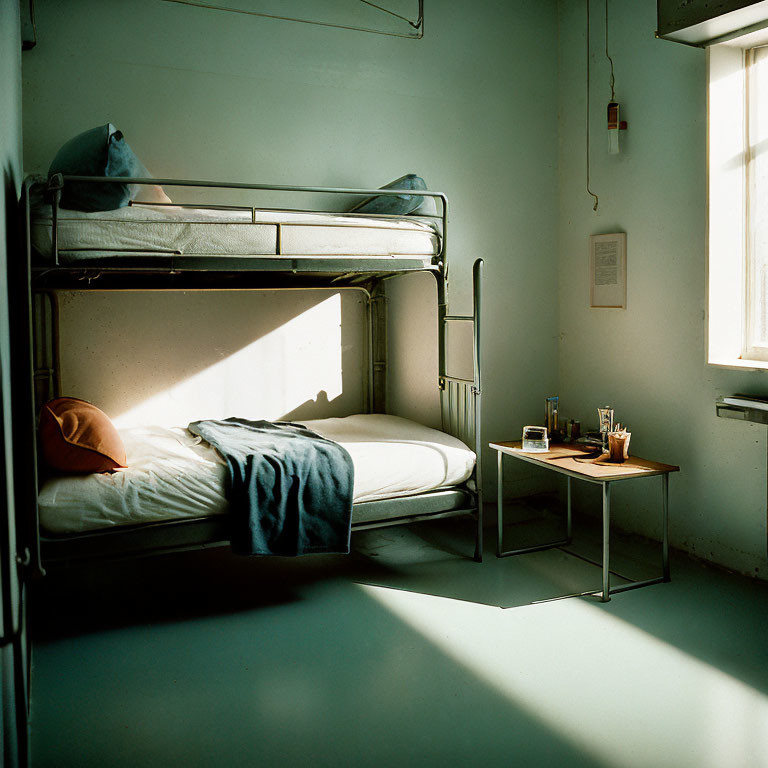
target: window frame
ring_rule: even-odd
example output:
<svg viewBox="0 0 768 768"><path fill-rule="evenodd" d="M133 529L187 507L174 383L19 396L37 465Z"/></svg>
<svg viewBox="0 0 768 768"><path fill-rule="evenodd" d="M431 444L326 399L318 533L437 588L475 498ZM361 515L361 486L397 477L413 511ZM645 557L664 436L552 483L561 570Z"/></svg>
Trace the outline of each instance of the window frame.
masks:
<svg viewBox="0 0 768 768"><path fill-rule="evenodd" d="M754 264L750 259L749 198L749 161L748 100L749 50L766 43L766 32L760 32L708 47L707 67L707 364L732 368L768 369L768 346L751 345L754 316L752 300Z"/></svg>
<svg viewBox="0 0 768 768"><path fill-rule="evenodd" d="M757 196L754 189L755 180L754 161L752 152L753 142L751 132L753 118L752 105L757 88L755 81L756 75L756 51L766 46L753 46L744 50L745 59L744 63L745 73L744 81L745 93L745 137L744 141L745 187L745 307L746 325L742 356L747 359L768 363L768 340L761 344L756 328L762 317L768 310L768 306L759 307L760 299L754 294L760 290L759 283L765 280L766 263L759 264L757 258L756 239L753 218ZM768 292L763 288L763 303L768 304Z"/></svg>
<svg viewBox="0 0 768 768"><path fill-rule="evenodd" d="M744 334L745 279L744 214L745 209L743 168L735 168L727 162L743 148L743 49L730 45L719 45L708 48L707 55L707 251L708 364L740 368L745 364L742 357ZM733 312L734 305L738 306L738 313Z"/></svg>

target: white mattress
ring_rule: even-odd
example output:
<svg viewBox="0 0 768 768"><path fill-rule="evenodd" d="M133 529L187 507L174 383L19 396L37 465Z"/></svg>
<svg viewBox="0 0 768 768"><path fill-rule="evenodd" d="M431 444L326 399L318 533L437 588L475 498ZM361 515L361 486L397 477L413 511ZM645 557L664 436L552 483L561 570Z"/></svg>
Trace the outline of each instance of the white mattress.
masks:
<svg viewBox="0 0 768 768"><path fill-rule="evenodd" d="M205 442L200 443L184 428L147 427L122 430L121 435L126 447L128 467L115 473L57 477L47 480L38 496L41 526L51 534L69 534L111 527L186 518L196 518L226 513L229 507L224 495L226 468L218 452ZM459 440L444 433L395 416L365 414L339 418L303 421L307 427L343 445L352 457L355 470L353 501L358 502L411 495L462 483L471 476L476 455Z"/></svg>
<svg viewBox="0 0 768 768"><path fill-rule="evenodd" d="M90 213L60 209L58 219L58 246L60 255L69 259L129 252L188 255L271 256L431 256L439 251L439 235L429 220L408 217L392 219L334 214L255 211L255 220L250 210L223 210L169 206L136 205L110 211ZM51 256L51 208L46 206L33 211L31 226L32 245L44 257Z"/></svg>

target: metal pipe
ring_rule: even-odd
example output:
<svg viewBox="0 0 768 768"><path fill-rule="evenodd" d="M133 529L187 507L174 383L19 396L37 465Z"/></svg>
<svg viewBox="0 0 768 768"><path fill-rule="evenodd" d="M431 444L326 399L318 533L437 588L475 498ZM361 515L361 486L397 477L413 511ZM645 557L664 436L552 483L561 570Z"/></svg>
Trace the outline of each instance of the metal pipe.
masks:
<svg viewBox="0 0 768 768"><path fill-rule="evenodd" d="M18 274L20 285L15 286L18 295L23 297L19 307L24 313L24 317L19 317L19 322L24 324L24 338L20 340L19 351L24 372L18 371L19 382L24 375L23 390L19 384L19 408L27 411L24 417L20 416L18 423L26 421L30 436L23 443L25 453L24 484L17 487L17 504L24 504L30 511L24 530L24 544L30 553L29 572L33 577L46 575L42 560L40 544L39 513L37 498L39 484L37 460L37 443L35 437L37 416L35 409L33 358L33 331L31 277L31 242L30 187L36 182L27 179L22 186L22 202L25 212L23 238L24 257L23 268Z"/></svg>
<svg viewBox="0 0 768 768"><path fill-rule="evenodd" d="M461 431L465 439L469 437L469 394L465 386L463 389L463 405Z"/></svg>
<svg viewBox="0 0 768 768"><path fill-rule="evenodd" d="M386 294L381 290L381 285L377 285L373 290L374 294L374 302L373 351L374 355L373 364L372 401L374 413L387 413L387 383L389 351L388 346L387 311L387 301Z"/></svg>
<svg viewBox="0 0 768 768"><path fill-rule="evenodd" d="M602 563L587 556L579 553L570 549L560 548L563 552L582 561L601 568ZM608 571L612 576L629 581L629 577L625 576L612 568ZM593 590L588 594L600 594L600 590ZM612 594L618 589L614 585L610 590ZM657 578L661 581L661 576Z"/></svg>
<svg viewBox="0 0 768 768"><path fill-rule="evenodd" d="M466 508L462 508L438 513L430 512L422 514L407 515L399 518L392 518L380 521L368 523L352 523L351 528L352 532L390 527L396 525L410 524L416 522L452 518L461 516L465 516L472 513L472 509Z"/></svg>
<svg viewBox="0 0 768 768"><path fill-rule="evenodd" d="M61 195L61 189L57 189L53 191L52 210L52 251L54 259L54 265L58 267L60 265L58 249L58 212Z"/></svg>
<svg viewBox="0 0 768 768"><path fill-rule="evenodd" d="M367 374L368 380L365 387L366 398L365 407L366 413L373 413L374 393L374 386L373 382L375 373L374 368L374 309L371 296L369 295L366 304L367 334L368 359Z"/></svg>
<svg viewBox="0 0 768 768"><path fill-rule="evenodd" d="M473 266L473 374L475 381L473 386L474 414L474 448L476 456L475 473L475 479L477 491L478 515L478 545L481 549L480 558L482 555L483 502L482 441L481 403L482 391L481 368L481 332L480 323L482 304L482 287L483 259L477 259Z"/></svg>
<svg viewBox="0 0 768 768"><path fill-rule="evenodd" d="M105 177L70 175L63 175L64 182L107 183L194 187L272 191L342 194L366 196L413 196L438 198L447 204L447 199L444 193L425 190L380 188L373 189L367 188L353 188L285 185L253 184L238 182L219 182L204 180L172 179L141 177Z"/></svg>
<svg viewBox="0 0 768 768"><path fill-rule="evenodd" d="M663 581L670 581L669 544L669 504L668 499L669 477L669 473L662 474L662 507L663 527L662 550L663 576Z"/></svg>
<svg viewBox="0 0 768 768"><path fill-rule="evenodd" d="M480 321L482 306L482 292L481 288L484 260L478 258L473 265L473 298L474 302L473 325L474 377L478 395L482 392L481 379L481 334Z"/></svg>
<svg viewBox="0 0 768 768"><path fill-rule="evenodd" d="M317 213L317 210L304 208L281 207L277 208L265 206L237 205L203 203L159 202L146 203L133 200L128 203L131 208L148 207L154 209L162 209L163 207L230 211L247 211L251 217L251 223L257 223L257 213L270 212L284 213L288 212L295 213ZM403 214L370 213L351 211L347 211L343 213L346 218L377 219L403 219ZM331 226L324 224L297 222L283 222L283 226ZM442 214L419 214L413 218L424 219L433 219L442 221Z"/></svg>
<svg viewBox="0 0 768 768"><path fill-rule="evenodd" d="M503 455L503 451L497 451L497 481L498 485L497 490L497 549L496 551L497 557L501 557L503 550L503 495L502 491L503 483L502 459Z"/></svg>
<svg viewBox="0 0 768 768"><path fill-rule="evenodd" d="M477 506L476 535L476 541L475 560L478 562L482 562L483 556L483 521L484 517L483 512L483 495L482 486L476 481Z"/></svg>
<svg viewBox="0 0 768 768"><path fill-rule="evenodd" d="M610 600L610 547L609 543L610 535L610 483L604 482L602 485L603 528L602 577L602 588L601 601L606 602Z"/></svg>
<svg viewBox="0 0 768 768"><path fill-rule="evenodd" d="M559 547L568 543L566 539L565 539L543 544L530 546L512 550L503 551L498 554L498 557L506 557L535 552L545 551L551 549Z"/></svg>
<svg viewBox="0 0 768 768"><path fill-rule="evenodd" d="M436 281L437 301L438 349L438 382L441 412L441 428L446 432L446 417L447 413L446 392L446 331L445 320L447 305L445 277L442 273L433 273Z"/></svg>
<svg viewBox="0 0 768 768"><path fill-rule="evenodd" d="M662 577L655 577L646 580L636 581L621 585L612 587L611 592L613 594L656 584L663 583L667 580Z"/></svg>

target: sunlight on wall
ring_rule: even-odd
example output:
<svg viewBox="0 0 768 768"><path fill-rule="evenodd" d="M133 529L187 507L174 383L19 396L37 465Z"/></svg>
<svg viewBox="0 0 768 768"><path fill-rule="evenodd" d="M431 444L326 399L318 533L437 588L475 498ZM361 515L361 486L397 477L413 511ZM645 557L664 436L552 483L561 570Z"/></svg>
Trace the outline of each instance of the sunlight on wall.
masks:
<svg viewBox="0 0 768 768"><path fill-rule="evenodd" d="M152 424L184 426L192 420L235 416L254 419L280 419L305 402L324 396L330 401L342 394L341 296L337 293L231 355L183 381L177 383L124 412L114 416L113 421L118 428Z"/></svg>
<svg viewBox="0 0 768 768"><path fill-rule="evenodd" d="M557 733L561 734L606 765L646 767L665 765L720 768L768 765L768 698L742 682L588 603L573 599L511 610L373 586L359 585L366 592L456 660Z"/></svg>

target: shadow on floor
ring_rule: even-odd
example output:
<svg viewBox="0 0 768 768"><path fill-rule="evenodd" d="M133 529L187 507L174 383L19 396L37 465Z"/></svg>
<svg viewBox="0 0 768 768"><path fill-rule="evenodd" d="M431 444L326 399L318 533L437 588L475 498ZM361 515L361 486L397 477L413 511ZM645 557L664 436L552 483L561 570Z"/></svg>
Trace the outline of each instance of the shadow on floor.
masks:
<svg viewBox="0 0 768 768"><path fill-rule="evenodd" d="M349 580L335 559L325 563L313 558L309 565L271 561L231 565L225 553L209 552L167 559L164 575L152 564L69 574L35 601L32 743L33 767L102 766L389 766L487 765L596 766L604 764L580 744L551 726L527 705L525 695L501 691L407 623L364 588Z"/></svg>
<svg viewBox="0 0 768 768"><path fill-rule="evenodd" d="M37 643L140 625L159 626L275 609L305 602L307 591L342 581L503 608L521 608L560 595L600 588L600 568L557 549L497 560L495 536L487 531L484 563L472 562L473 522L459 519L356 533L351 556L313 556L301 558L238 558L225 548L59 570L37 585L31 595L32 634ZM764 628L768 623L768 585L724 572L676 551L672 552L672 582L621 593L605 605L592 598L580 598L614 617L768 694L768 645L764 640ZM612 538L612 560L618 572L632 579L648 578L660 572L659 543L617 533ZM504 538L521 545L556 538L562 533L563 519L539 502L518 508ZM600 560L600 529L595 520L578 520L572 551Z"/></svg>
<svg viewBox="0 0 768 768"><path fill-rule="evenodd" d="M297 601L303 588L337 578L498 607L527 605L554 595L599 587L599 572L591 565L557 550L499 561L495 556L495 541L486 535L484 563L474 563L474 522L470 517L365 531L353 535L351 556L315 555L296 558L233 556L227 547L121 561L50 567L48 576L34 585L31 597L33 634L38 640L142 623L165 623L212 615L220 615ZM559 516L547 514L539 501L518 507L515 535L534 540L548 537L561 523Z"/></svg>

